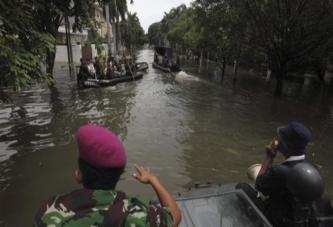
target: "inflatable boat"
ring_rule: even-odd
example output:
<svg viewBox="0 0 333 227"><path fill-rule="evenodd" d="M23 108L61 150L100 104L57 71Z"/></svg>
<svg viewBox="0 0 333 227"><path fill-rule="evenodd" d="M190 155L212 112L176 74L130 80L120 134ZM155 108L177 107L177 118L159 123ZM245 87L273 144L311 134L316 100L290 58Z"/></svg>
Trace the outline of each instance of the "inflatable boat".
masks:
<svg viewBox="0 0 333 227"><path fill-rule="evenodd" d="M180 67L180 61L178 56L177 61L177 62L172 61L173 57L172 49L170 47L162 46L155 46L154 50L155 48L154 60L152 64L152 67L156 69L158 69L164 72L178 72L182 71ZM164 60L165 57L167 61L165 65L158 64L158 59L156 58L160 57L161 56L162 56Z"/></svg>
<svg viewBox="0 0 333 227"><path fill-rule="evenodd" d="M146 62L137 62L136 64L135 62L136 70L139 71L144 71L148 69L149 67L148 63Z"/></svg>
<svg viewBox="0 0 333 227"><path fill-rule="evenodd" d="M138 72L131 76L125 76L117 78L111 79L100 79L102 80L94 79L88 79L84 81L80 81L78 84L79 87L84 88L96 88L110 86L114 86L119 83L128 82L135 80L138 80L143 78L143 74L142 72Z"/></svg>

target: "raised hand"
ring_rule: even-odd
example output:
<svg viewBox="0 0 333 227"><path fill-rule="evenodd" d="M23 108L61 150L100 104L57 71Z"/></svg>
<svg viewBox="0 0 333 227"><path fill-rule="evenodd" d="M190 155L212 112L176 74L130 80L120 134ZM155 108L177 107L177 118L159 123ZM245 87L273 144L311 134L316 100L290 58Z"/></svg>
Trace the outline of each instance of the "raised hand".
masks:
<svg viewBox="0 0 333 227"><path fill-rule="evenodd" d="M278 145L276 144L275 143L276 139L274 137L273 139L266 147L266 156L270 157L271 158L275 158L277 154Z"/></svg>
<svg viewBox="0 0 333 227"><path fill-rule="evenodd" d="M149 168L150 167L146 168L148 169L146 170L142 167L135 164L135 167L138 172L138 174L135 174L134 172L133 176L142 183L146 184L151 183L151 180L156 177L150 173Z"/></svg>

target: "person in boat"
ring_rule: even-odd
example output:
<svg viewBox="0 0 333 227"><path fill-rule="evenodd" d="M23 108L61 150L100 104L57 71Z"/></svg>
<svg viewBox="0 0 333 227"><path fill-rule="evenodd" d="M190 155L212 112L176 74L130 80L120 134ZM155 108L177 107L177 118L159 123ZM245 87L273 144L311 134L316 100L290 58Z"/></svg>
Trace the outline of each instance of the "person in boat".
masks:
<svg viewBox="0 0 333 227"><path fill-rule="evenodd" d="M77 85L81 86L79 85L88 78L89 74L88 68L86 62L82 59L84 58L80 58L81 65L80 66L79 72L77 76Z"/></svg>
<svg viewBox="0 0 333 227"><path fill-rule="evenodd" d="M101 69L99 57L96 56L94 60L95 60L93 64L93 65L95 69L97 79L98 78L100 78L102 72Z"/></svg>
<svg viewBox="0 0 333 227"><path fill-rule="evenodd" d="M157 64L158 60L158 55L157 51L155 51L154 56L154 62L156 62Z"/></svg>
<svg viewBox="0 0 333 227"><path fill-rule="evenodd" d="M118 67L119 63L118 65L117 61L113 60L111 66L112 66L112 70L114 75L114 79L115 78L120 76L120 72L118 71Z"/></svg>
<svg viewBox="0 0 333 227"><path fill-rule="evenodd" d="M159 54L158 53L157 62L159 65L163 65L163 57Z"/></svg>
<svg viewBox="0 0 333 227"><path fill-rule="evenodd" d="M119 61L119 62L117 70L119 72L119 76L126 76L126 69L125 65L126 67L126 62L128 61L124 60L126 61L120 60Z"/></svg>
<svg viewBox="0 0 333 227"><path fill-rule="evenodd" d="M119 50L118 55L116 52L114 59L117 64L118 64L118 63L120 59L120 56L121 54Z"/></svg>
<svg viewBox="0 0 333 227"><path fill-rule="evenodd" d="M129 63L129 65L130 71L132 75L135 74L137 69L136 66L134 59L130 58Z"/></svg>
<svg viewBox="0 0 333 227"><path fill-rule="evenodd" d="M123 192L115 189L121 176L125 171L127 159L125 149L123 145L116 135L106 128L94 125L84 125L79 128L77 132L77 141L79 153L78 158L78 169L74 171L75 180L84 187L83 188L72 191L67 194L59 194L50 198L43 204L39 208L35 217L34 227L51 226L149 226L158 226L165 227L178 226L181 220L181 213L176 203L170 194L157 177L152 174L149 170L135 164L137 173L132 176L142 184L150 184L155 191L159 199L161 206L150 205L146 199L140 196L130 197Z"/></svg>
<svg viewBox="0 0 333 227"><path fill-rule="evenodd" d="M136 68L135 69L135 64L133 62L131 58L130 57L129 61L126 61L125 64L126 76L133 76L135 72Z"/></svg>
<svg viewBox="0 0 333 227"><path fill-rule="evenodd" d="M256 193L248 184L238 184L235 188L241 188L251 199L273 225L274 226L294 226L292 223L295 219L297 205L293 194L287 187L287 180L288 174L293 167L302 162L306 162L305 157L307 145L311 137L311 133L306 126L298 122L292 122L286 126L282 126L277 129L279 139L277 140L273 139L266 147L266 154L255 182ZM285 160L280 164L272 166L274 160L278 152L279 151L283 155ZM330 203L329 201L323 197L325 203ZM262 196L258 197L258 191ZM310 226L316 226L313 222ZM328 206L332 209L332 205Z"/></svg>
<svg viewBox="0 0 333 227"><path fill-rule="evenodd" d="M110 50L107 61L110 62L114 60L114 57L111 51Z"/></svg>
<svg viewBox="0 0 333 227"><path fill-rule="evenodd" d="M87 59L86 62L88 68L89 76L93 78L96 78L96 71L93 64L90 62L90 59Z"/></svg>
<svg viewBox="0 0 333 227"><path fill-rule="evenodd" d="M111 63L113 62L109 62L108 61L107 66L104 70L105 77L108 79L113 79L114 75L113 68L112 69L112 65Z"/></svg>
<svg viewBox="0 0 333 227"><path fill-rule="evenodd" d="M163 59L163 67L169 68L170 67L170 63L167 55L166 53Z"/></svg>
<svg viewBox="0 0 333 227"><path fill-rule="evenodd" d="M127 58L126 57L125 51L124 53L123 51L122 57L122 61L125 62Z"/></svg>
<svg viewBox="0 0 333 227"><path fill-rule="evenodd" d="M136 54L134 52L131 57L132 57L133 63L137 62L136 61Z"/></svg>

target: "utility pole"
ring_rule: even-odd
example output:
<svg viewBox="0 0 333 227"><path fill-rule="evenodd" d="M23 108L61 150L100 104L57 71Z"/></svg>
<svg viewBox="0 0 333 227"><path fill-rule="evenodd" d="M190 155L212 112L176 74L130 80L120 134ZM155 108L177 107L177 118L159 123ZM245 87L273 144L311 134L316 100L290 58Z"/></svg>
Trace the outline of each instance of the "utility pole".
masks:
<svg viewBox="0 0 333 227"><path fill-rule="evenodd" d="M71 72L72 65L73 61L72 50L71 46L71 42L69 22L68 16L67 15L64 17L65 21L65 25L66 39L67 49L68 57L69 71Z"/></svg>

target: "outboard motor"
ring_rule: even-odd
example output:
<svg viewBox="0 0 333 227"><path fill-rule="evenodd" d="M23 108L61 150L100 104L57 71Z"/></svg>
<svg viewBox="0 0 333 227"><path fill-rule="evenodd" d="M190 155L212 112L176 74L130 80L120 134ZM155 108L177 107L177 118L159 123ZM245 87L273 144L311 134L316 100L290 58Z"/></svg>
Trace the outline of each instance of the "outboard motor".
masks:
<svg viewBox="0 0 333 227"><path fill-rule="evenodd" d="M322 177L316 167L309 163L305 162L301 162L295 166L291 169L287 179L286 185L292 194L295 200L294 207L295 214L294 216L294 220L284 220L289 223L293 226L299 226L303 227L312 226L332 226L330 225L319 225L318 223L322 221L332 221L332 217L325 217L325 219L321 219L316 217L312 205L316 200L320 199L324 191L324 182Z"/></svg>

